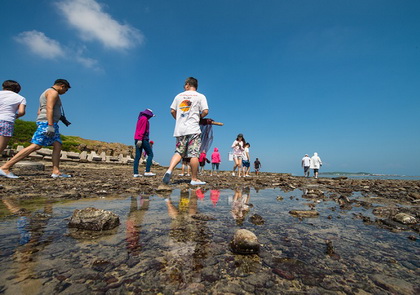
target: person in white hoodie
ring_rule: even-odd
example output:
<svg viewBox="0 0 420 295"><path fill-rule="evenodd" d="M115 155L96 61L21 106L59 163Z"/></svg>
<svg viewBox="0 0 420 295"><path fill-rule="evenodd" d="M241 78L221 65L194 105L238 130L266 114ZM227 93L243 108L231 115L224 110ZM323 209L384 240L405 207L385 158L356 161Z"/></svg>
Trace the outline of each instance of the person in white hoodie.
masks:
<svg viewBox="0 0 420 295"><path fill-rule="evenodd" d="M310 165L310 169L313 169L314 173L314 178L318 178L318 174L319 170L322 165L322 163L321 158L317 155L319 154L315 152L313 156L311 158Z"/></svg>

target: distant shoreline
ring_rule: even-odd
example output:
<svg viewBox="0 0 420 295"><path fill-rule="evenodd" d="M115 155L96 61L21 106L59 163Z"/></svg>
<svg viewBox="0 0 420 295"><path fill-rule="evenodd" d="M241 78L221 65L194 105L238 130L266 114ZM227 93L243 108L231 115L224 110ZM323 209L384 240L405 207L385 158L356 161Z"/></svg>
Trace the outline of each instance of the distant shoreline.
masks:
<svg viewBox="0 0 420 295"><path fill-rule="evenodd" d="M391 174L367 173L369 172L321 172L320 171L319 176L330 177L336 177L343 176L351 178L364 178L373 179L371 178L378 179L412 179L417 180L415 179L420 179L420 176L407 175Z"/></svg>

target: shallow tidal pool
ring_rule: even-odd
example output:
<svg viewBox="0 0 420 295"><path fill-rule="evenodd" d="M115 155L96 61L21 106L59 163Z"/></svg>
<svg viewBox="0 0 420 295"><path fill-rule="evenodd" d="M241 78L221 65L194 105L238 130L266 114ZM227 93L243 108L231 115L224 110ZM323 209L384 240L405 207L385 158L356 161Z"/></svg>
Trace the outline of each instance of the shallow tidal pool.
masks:
<svg viewBox="0 0 420 295"><path fill-rule="evenodd" d="M247 188L232 190L208 190L200 189L176 190L160 195L120 196L59 202L40 200L20 202L3 199L0 203L0 294L243 294L420 294L419 240L407 239L413 232L393 232L363 222L359 215L373 217L372 208L354 207L344 210L334 201L304 199L300 190L285 192L279 189L256 190ZM111 211L120 217L120 226L113 230L99 233L70 229L67 225L74 210L92 207ZM258 236L261 247L259 255L241 255L232 253L229 243L235 231L241 228L248 229ZM288 213L292 210L311 210L312 207L320 214L313 218L298 218ZM254 215L260 215L265 222L259 225L252 223Z"/></svg>

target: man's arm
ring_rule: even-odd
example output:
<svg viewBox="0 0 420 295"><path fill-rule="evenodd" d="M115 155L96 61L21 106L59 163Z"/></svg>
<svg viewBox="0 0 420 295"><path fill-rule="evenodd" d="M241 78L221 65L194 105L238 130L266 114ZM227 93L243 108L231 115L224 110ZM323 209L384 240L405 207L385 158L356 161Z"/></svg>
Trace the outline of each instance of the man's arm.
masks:
<svg viewBox="0 0 420 295"><path fill-rule="evenodd" d="M52 89L50 90L48 90L45 95L46 97L46 116L48 121L48 125L52 126L54 122L53 115L53 110L55 105L58 100L59 97L58 92Z"/></svg>
<svg viewBox="0 0 420 295"><path fill-rule="evenodd" d="M177 114L176 110L172 109L171 108L171 112L170 110L172 116L173 116L174 119L176 119L176 114Z"/></svg>
<svg viewBox="0 0 420 295"><path fill-rule="evenodd" d="M26 105L24 104L20 104L18 108L18 111L16 115L16 119L25 115L26 111Z"/></svg>
<svg viewBox="0 0 420 295"><path fill-rule="evenodd" d="M208 109L206 109L202 111L200 115L200 118L203 118L208 115Z"/></svg>

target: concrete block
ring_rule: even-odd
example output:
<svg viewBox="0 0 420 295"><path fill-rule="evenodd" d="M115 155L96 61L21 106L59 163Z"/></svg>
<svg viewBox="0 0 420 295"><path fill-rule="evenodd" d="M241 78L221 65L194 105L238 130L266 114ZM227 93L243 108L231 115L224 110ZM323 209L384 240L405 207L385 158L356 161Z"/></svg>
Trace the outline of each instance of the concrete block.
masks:
<svg viewBox="0 0 420 295"><path fill-rule="evenodd" d="M39 149L41 150L36 151L37 154L45 156L51 156L53 152L51 149L43 148Z"/></svg>
<svg viewBox="0 0 420 295"><path fill-rule="evenodd" d="M67 157L71 159L80 159L80 154L75 152L67 152Z"/></svg>
<svg viewBox="0 0 420 295"><path fill-rule="evenodd" d="M45 166L43 163L30 161L22 161L15 164L14 167L22 169L32 170L43 171L45 170Z"/></svg>
<svg viewBox="0 0 420 295"><path fill-rule="evenodd" d="M81 160L87 160L87 153L88 152L84 151L82 152L81 152L79 156Z"/></svg>

